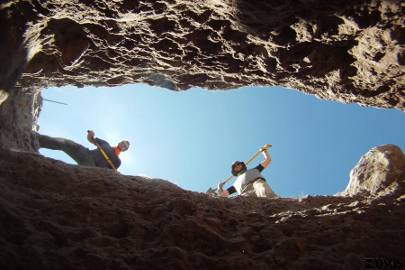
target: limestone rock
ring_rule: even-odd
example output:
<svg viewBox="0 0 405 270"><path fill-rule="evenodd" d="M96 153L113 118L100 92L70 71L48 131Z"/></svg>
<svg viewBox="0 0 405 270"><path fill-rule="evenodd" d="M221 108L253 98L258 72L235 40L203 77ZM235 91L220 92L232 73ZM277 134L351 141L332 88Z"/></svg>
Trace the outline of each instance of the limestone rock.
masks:
<svg viewBox="0 0 405 270"><path fill-rule="evenodd" d="M372 200L360 195L356 197L310 196L301 200L288 198L273 199L238 197L233 199L213 198L204 194L186 191L166 181L118 174L108 169L74 166L35 154L0 149L0 236L0 270L22 269L61 270L84 269L242 269L360 269L364 267L364 259L370 257L389 258L404 264L403 244L405 240L404 222L405 204L396 198L405 194L404 182L399 182L401 192L396 194L389 193L378 200Z"/></svg>
<svg viewBox="0 0 405 270"><path fill-rule="evenodd" d="M0 270L27 269L271 269L358 269L364 257L394 258L405 264L403 245L405 241L403 159L392 147L375 151L356 172L347 190L349 196L312 196L301 200L287 199L266 200L255 198L218 199L187 191L167 182L121 175L108 170L73 166L21 150L35 152L36 146L32 131L36 128L41 102L39 90L44 87L70 85L114 86L139 82L165 87L172 90L184 90L194 86L210 89L226 89L252 85L276 85L294 88L321 98L372 106L405 110L404 77L405 54L404 50L405 36L403 3L399 0L307 1L283 0L254 1L250 0L197 1L181 0L124 0L120 1L92 0L2 0L0 7ZM363 193L375 194L380 200L369 200ZM395 184L395 193L389 192Z"/></svg>
<svg viewBox="0 0 405 270"><path fill-rule="evenodd" d="M25 91L14 91L0 106L0 148L3 147L11 149L16 149L28 151L34 151L38 148L37 141L32 131L38 130L38 120L41 108L42 99L39 92L28 87Z"/></svg>
<svg viewBox="0 0 405 270"><path fill-rule="evenodd" d="M244 0L205 1L173 0L150 1L146 0L127 1L86 0L70 1L27 1L5 0L0 6L2 41L0 45L0 70L8 71L0 76L1 85L12 85L23 71L18 87L34 86L39 88L72 84L77 85L113 86L141 82L164 87L174 90L183 90L194 86L212 89L227 89L251 85L277 85L297 89L325 99L331 99L343 102L355 102L370 106L405 109L404 85L405 43L404 21L402 0L362 0L326 2L322 0L309 1L279 0L258 1Z"/></svg>
<svg viewBox="0 0 405 270"><path fill-rule="evenodd" d="M0 101L7 95L13 100L19 100L22 94L53 86L74 85L80 87L87 85L100 86L115 86L140 82L163 87L176 91L197 87L209 89L228 89L252 85L288 87L326 99L347 103L357 103L362 105L405 110L404 80L405 48L405 20L402 0L362 0L326 2L322 0L307 1L279 0L256 1L244 0L202 1L176 0L161 0L157 1L141 0L110 1L104 0L91 1L87 0L50 1L2 0L0 6L0 89L8 94L0 93ZM1 132L9 133L0 139L0 147L14 146L26 151L35 151L36 142L27 135L30 131L27 127L37 125L33 123L22 126L17 121L15 130L2 131L11 125L0 126ZM37 115L28 115L28 110L18 106L16 102L10 102L6 109L1 110L0 120L11 118L35 119ZM41 109L37 107L31 111L36 112ZM34 99L29 104L38 104Z"/></svg>
<svg viewBox="0 0 405 270"><path fill-rule="evenodd" d="M394 145L383 145L372 149L364 155L350 173L350 178L349 183L345 190L341 195L350 196L361 194L375 195L379 193L383 193L392 192L397 187L400 182L405 182L405 157L400 148Z"/></svg>

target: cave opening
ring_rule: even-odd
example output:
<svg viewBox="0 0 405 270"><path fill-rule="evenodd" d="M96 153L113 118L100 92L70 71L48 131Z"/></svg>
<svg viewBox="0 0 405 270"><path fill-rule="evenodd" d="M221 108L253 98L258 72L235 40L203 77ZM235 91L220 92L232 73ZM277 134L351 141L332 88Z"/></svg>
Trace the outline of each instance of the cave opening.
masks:
<svg viewBox="0 0 405 270"><path fill-rule="evenodd" d="M365 152L373 146L390 143L405 148L402 136L405 132L405 120L401 112L394 110L385 110L342 104L331 101L319 100L314 97L278 87L247 87L230 91L208 91L196 88L186 91L179 92L141 84L133 84L114 88L74 87L52 88L41 91L43 98L68 103L64 105L44 101L39 120L39 133L47 135L67 138L91 148L86 139L86 130L91 129L100 137L114 144L125 138L133 143L133 147L121 156L122 164L119 171L124 174L166 179L185 189L202 192L222 181L230 174L230 166L234 160L246 159L263 144L270 143L274 145L270 152L274 161L264 173L275 191L283 197L296 197L306 194L331 195L343 190L347 183L350 171ZM61 151L39 149L43 155L74 164L73 160ZM260 157L252 165L260 162Z"/></svg>
<svg viewBox="0 0 405 270"><path fill-rule="evenodd" d="M181 91L195 86L211 89L227 89L255 85L281 85L326 99L405 111L404 75L404 5L400 0L366 1L256 1L240 0L180 1L170 0L76 1L4 0L0 8L0 269L202 269L360 269L384 264L399 268L403 265L405 178L405 157L398 146L381 144L396 144L404 149L404 118L400 111L388 111L331 103L280 89L244 89L240 91L211 92L196 90L179 93L131 85L131 97L122 89L85 89L43 90L44 97L68 103L68 106L45 103L39 121L39 131L54 136L65 136L89 147L85 140L86 130L92 127L98 135L115 143L123 137L133 141L133 149L124 154L123 173L133 175L143 174L175 181L182 189L166 181L150 181L143 177L119 175L110 170L73 166L37 155L38 142L35 133L41 106L40 89L57 86L116 86L140 82ZM299 201L293 198L267 199L239 196L231 200L183 190L204 191L229 175L229 165L236 159L246 159L264 143L272 143L273 162L264 173L274 191L283 197L293 197L299 194L332 194L343 189L349 177L349 171L357 163L346 190L339 196L311 196Z"/></svg>

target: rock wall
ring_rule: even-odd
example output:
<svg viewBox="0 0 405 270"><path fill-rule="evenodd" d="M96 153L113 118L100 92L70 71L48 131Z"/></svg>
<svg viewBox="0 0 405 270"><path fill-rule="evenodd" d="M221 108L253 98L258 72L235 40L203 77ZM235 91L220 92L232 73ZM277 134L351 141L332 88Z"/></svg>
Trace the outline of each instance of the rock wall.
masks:
<svg viewBox="0 0 405 270"><path fill-rule="evenodd" d="M233 199L215 198L203 194L186 191L166 181L145 179L141 177L121 175L105 169L73 166L34 154L0 150L0 238L0 270L35 270L111 269L118 270L141 269L255 269L295 269L299 270L334 269L351 270L366 269L366 258L375 258L386 261L396 270L405 266L403 247L405 240L405 179L395 179L396 188L374 197L359 195L351 197L318 196L299 199L283 198L279 199L247 198L238 197Z"/></svg>
<svg viewBox="0 0 405 270"><path fill-rule="evenodd" d="M0 107L0 148L15 149L26 151L36 151L39 147L34 131L38 131L38 126L37 124L42 102L40 92L35 89L26 88L24 91L16 91L7 98Z"/></svg>
<svg viewBox="0 0 405 270"><path fill-rule="evenodd" d="M400 1L335 1L327 4L323 1L262 1L240 0L216 1L166 1L63 1L63 5L56 1L33 1L32 8L36 8L39 19L27 22L33 23L24 33L29 41L28 49L32 57L21 81L21 86L34 84L42 86L73 84L79 85L118 85L136 82L144 82L176 90L183 90L195 86L213 89L226 89L249 85L279 85L293 88L325 98L382 107L405 109L404 75L405 55L405 31L404 8Z"/></svg>
<svg viewBox="0 0 405 270"><path fill-rule="evenodd" d="M405 109L404 69L405 49L404 6L401 0L363 0L326 2L322 0L295 1L291 0L252 1L248 0L201 1L175 0L148 1L144 0L125 0L121 1L89 0L48 1L36 0L4 0L0 5L0 102L19 91L72 84L80 87L85 85L112 86L141 82L180 91L195 86L211 89L227 89L250 85L285 86L315 95L321 98L387 108ZM21 148L35 143L25 141ZM6 146L9 142L1 141L0 145ZM19 139L11 144L18 144Z"/></svg>
<svg viewBox="0 0 405 270"><path fill-rule="evenodd" d="M0 269L267 269L360 269L365 266L365 258L389 258L396 267L404 266L403 244L405 240L404 201L405 195L403 173L396 174L394 168L403 169L403 164L389 161L399 151L384 147L372 151L371 158L364 158L354 170L348 187L343 196L308 197L302 200L289 199L265 200L253 198L220 199L185 191L167 182L120 175L103 169L72 166L20 150L36 151L36 142L32 134L40 109L40 89L49 86L77 85L113 86L137 82L142 82L178 91L197 86L209 89L226 89L250 85L277 85L290 87L326 99L372 106L405 110L404 70L405 60L404 4L399 0L356 0L350 1L294 0L225 0L221 1L139 0L106 1L102 0L5 0L0 3L0 189Z"/></svg>
<svg viewBox="0 0 405 270"><path fill-rule="evenodd" d="M405 181L405 157L400 148L394 145L383 145L372 149L362 157L356 166L352 170L350 174L350 179L348 185L345 190L341 195L345 196L368 195L378 196L387 192L391 192L392 189L395 189L399 180Z"/></svg>

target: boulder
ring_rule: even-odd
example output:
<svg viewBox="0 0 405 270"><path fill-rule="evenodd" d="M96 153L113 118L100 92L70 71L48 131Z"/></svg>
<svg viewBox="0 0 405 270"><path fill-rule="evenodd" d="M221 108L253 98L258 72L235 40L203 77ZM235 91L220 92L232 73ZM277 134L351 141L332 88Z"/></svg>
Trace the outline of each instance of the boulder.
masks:
<svg viewBox="0 0 405 270"><path fill-rule="evenodd" d="M345 190L339 195L348 196L353 196L361 194L374 195L381 194L385 194L393 191L400 183L405 181L405 156L399 147L394 145L383 145L371 149L362 157L355 167L351 170L349 183Z"/></svg>

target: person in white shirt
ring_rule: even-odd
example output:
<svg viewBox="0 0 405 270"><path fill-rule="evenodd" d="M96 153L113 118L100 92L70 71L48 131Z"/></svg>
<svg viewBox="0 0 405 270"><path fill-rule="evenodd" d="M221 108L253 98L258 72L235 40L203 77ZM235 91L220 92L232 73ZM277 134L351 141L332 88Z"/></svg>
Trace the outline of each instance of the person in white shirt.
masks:
<svg viewBox="0 0 405 270"><path fill-rule="evenodd" d="M235 161L232 165L232 174L237 177L233 185L225 190L223 189L224 183L219 183L217 191L218 195L222 197L226 197L236 192L242 196L252 196L272 198L278 198L278 197L269 186L264 177L261 173L271 162L271 158L267 148L265 147L259 148L262 152L264 157L264 161L257 166L251 169L247 169L246 164L241 161Z"/></svg>

